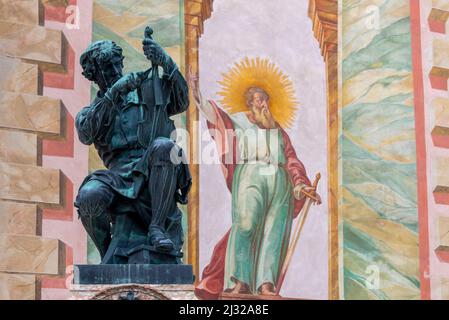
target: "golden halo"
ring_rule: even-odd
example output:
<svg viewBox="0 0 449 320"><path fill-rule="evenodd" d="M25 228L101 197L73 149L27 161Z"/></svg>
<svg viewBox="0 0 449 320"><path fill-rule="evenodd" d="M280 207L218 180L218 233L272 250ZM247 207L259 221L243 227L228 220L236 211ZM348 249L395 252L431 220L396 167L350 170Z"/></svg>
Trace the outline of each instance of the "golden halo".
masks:
<svg viewBox="0 0 449 320"><path fill-rule="evenodd" d="M237 62L228 72L222 74L223 79L218 82L221 86L221 91L217 93L222 97L220 102L226 111L233 113L248 111L245 99L245 92L251 87L258 87L266 91L270 97L269 104L270 111L274 119L282 128L291 127L293 124L298 106L298 102L295 97L295 92L291 81L288 76L284 73L273 63L266 59L257 58L252 60L246 57L241 62Z"/></svg>

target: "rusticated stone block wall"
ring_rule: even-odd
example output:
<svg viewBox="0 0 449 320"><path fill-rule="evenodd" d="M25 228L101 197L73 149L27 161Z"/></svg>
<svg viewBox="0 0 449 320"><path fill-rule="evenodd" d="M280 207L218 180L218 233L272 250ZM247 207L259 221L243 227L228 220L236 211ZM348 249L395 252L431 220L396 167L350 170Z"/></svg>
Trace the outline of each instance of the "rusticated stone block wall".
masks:
<svg viewBox="0 0 449 320"><path fill-rule="evenodd" d="M69 53L71 49L62 31L45 27L44 14L46 5L66 6L68 1L12 0L0 0L0 299L41 299L41 281L50 278L58 278L65 275L65 271L68 248L61 240L42 236L42 220L46 210L63 210L72 203L66 203L66 192L72 185L61 169L42 166L43 148L43 140L52 140L65 142L67 134L67 110L61 100L43 95L45 73L49 72L63 75L68 72L70 65Z"/></svg>

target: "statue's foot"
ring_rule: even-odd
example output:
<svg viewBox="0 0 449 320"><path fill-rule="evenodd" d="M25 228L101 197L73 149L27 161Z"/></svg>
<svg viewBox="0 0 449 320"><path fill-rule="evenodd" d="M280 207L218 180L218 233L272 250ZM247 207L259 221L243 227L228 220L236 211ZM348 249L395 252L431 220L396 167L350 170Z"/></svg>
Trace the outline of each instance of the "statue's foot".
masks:
<svg viewBox="0 0 449 320"><path fill-rule="evenodd" d="M149 236L150 244L155 247L156 251L168 252L172 251L174 248L174 243L167 237L163 231L158 228L156 228L150 227L150 230L148 236Z"/></svg>
<svg viewBox="0 0 449 320"><path fill-rule="evenodd" d="M260 294L263 295L275 296L276 294L274 286L272 283L265 283L260 286L259 291Z"/></svg>
<svg viewBox="0 0 449 320"><path fill-rule="evenodd" d="M251 292L249 287L247 284L240 281L236 279L232 280L237 284L232 288L226 289L225 292L231 294L251 294Z"/></svg>

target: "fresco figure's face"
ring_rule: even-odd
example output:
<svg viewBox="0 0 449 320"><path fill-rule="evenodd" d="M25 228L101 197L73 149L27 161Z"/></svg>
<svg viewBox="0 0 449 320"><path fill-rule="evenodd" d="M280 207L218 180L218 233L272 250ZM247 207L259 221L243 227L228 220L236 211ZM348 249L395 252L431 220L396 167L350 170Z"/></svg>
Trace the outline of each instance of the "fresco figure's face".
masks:
<svg viewBox="0 0 449 320"><path fill-rule="evenodd" d="M123 73L123 56L115 54L110 60L102 61L99 66L102 71L98 70L95 76L95 80L101 91L105 91L109 88L118 80L122 77Z"/></svg>
<svg viewBox="0 0 449 320"><path fill-rule="evenodd" d="M256 122L260 127L268 129L271 128L275 128L276 124L273 118L269 108L269 99L263 93L258 92L254 93L252 101L249 104L250 110L252 111L253 117Z"/></svg>
<svg viewBox="0 0 449 320"><path fill-rule="evenodd" d="M269 103L264 94L257 92L253 95L253 99L251 103L252 108L259 112L259 113L263 111L264 112L269 112Z"/></svg>

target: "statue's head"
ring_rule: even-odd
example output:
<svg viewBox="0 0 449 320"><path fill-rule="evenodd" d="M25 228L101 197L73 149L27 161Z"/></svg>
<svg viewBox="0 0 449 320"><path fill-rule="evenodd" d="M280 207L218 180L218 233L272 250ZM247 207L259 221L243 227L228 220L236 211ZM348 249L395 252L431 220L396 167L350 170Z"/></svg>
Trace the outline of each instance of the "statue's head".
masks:
<svg viewBox="0 0 449 320"><path fill-rule="evenodd" d="M80 63L83 69L82 73L88 80L93 81L99 86L100 90L105 91L115 83L119 79L122 77L123 61L122 48L112 41L108 40L103 40L92 43L80 57Z"/></svg>

